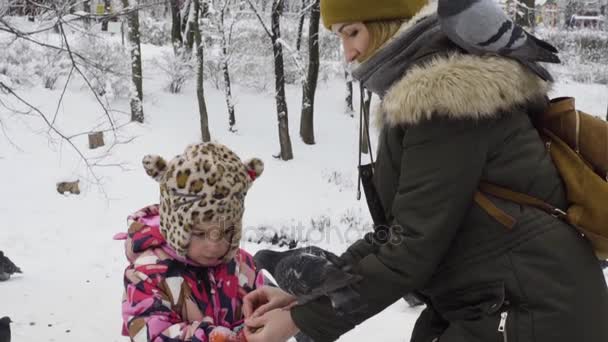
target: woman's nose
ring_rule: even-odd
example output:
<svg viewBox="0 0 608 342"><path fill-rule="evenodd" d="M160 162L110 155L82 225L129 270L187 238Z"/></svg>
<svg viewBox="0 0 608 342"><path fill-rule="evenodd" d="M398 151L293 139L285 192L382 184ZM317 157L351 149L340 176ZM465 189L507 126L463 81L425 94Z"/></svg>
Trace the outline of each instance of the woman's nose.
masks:
<svg viewBox="0 0 608 342"><path fill-rule="evenodd" d="M346 62L350 63L354 61L357 57L358 56L358 52L352 45L345 41L343 41L343 48L345 56Z"/></svg>

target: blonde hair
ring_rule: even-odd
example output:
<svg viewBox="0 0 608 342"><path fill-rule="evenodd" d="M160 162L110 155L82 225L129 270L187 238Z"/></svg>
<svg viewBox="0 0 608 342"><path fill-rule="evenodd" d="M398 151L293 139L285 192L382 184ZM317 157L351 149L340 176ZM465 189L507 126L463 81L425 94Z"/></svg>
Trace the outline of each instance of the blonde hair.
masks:
<svg viewBox="0 0 608 342"><path fill-rule="evenodd" d="M369 37L370 39L367 51L357 59L359 62L363 62L368 59L376 53L389 39L395 35L395 34L406 20L404 19L397 19L395 20L369 21L364 23L369 33Z"/></svg>

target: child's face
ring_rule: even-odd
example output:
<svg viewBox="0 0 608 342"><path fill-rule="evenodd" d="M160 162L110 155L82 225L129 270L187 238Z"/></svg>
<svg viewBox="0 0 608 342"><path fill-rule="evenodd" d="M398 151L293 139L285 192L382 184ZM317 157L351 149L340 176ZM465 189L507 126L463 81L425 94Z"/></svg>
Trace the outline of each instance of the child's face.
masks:
<svg viewBox="0 0 608 342"><path fill-rule="evenodd" d="M197 224L193 227L192 236L189 246L187 256L192 260L203 266L215 266L221 263L223 258L229 250L230 244L235 227L233 223L218 223L206 222Z"/></svg>

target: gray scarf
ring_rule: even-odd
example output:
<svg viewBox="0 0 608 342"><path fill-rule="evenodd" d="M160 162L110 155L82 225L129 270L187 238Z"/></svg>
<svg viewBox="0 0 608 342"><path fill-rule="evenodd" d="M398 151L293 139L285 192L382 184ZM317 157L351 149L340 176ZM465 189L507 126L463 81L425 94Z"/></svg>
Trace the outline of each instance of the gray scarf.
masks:
<svg viewBox="0 0 608 342"><path fill-rule="evenodd" d="M459 49L450 42L442 32L436 14L422 18L407 30L401 33L379 51L353 71L353 77L364 84L365 88L379 95L383 96L393 83L401 78L407 70L422 60L438 53L446 53Z"/></svg>
<svg viewBox="0 0 608 342"><path fill-rule="evenodd" d="M436 13L421 19L411 27L397 36L383 47L374 55L355 69L352 74L354 78L362 83L365 88L382 97L395 82L402 78L405 73L412 67L425 62L433 57L448 55L453 52L466 53L466 51L450 41L442 31ZM545 80L552 81L551 75L540 64L518 60L524 66Z"/></svg>

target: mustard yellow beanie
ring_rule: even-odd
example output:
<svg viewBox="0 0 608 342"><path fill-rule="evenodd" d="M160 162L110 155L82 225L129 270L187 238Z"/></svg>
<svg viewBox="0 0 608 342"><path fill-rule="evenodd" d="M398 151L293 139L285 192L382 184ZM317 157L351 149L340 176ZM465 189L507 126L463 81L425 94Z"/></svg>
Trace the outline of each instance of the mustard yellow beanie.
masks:
<svg viewBox="0 0 608 342"><path fill-rule="evenodd" d="M320 0L321 10L321 14L324 26L328 29L331 29L331 25L338 23L357 22L397 19L409 19L415 15L421 8L427 4L428 0Z"/></svg>

